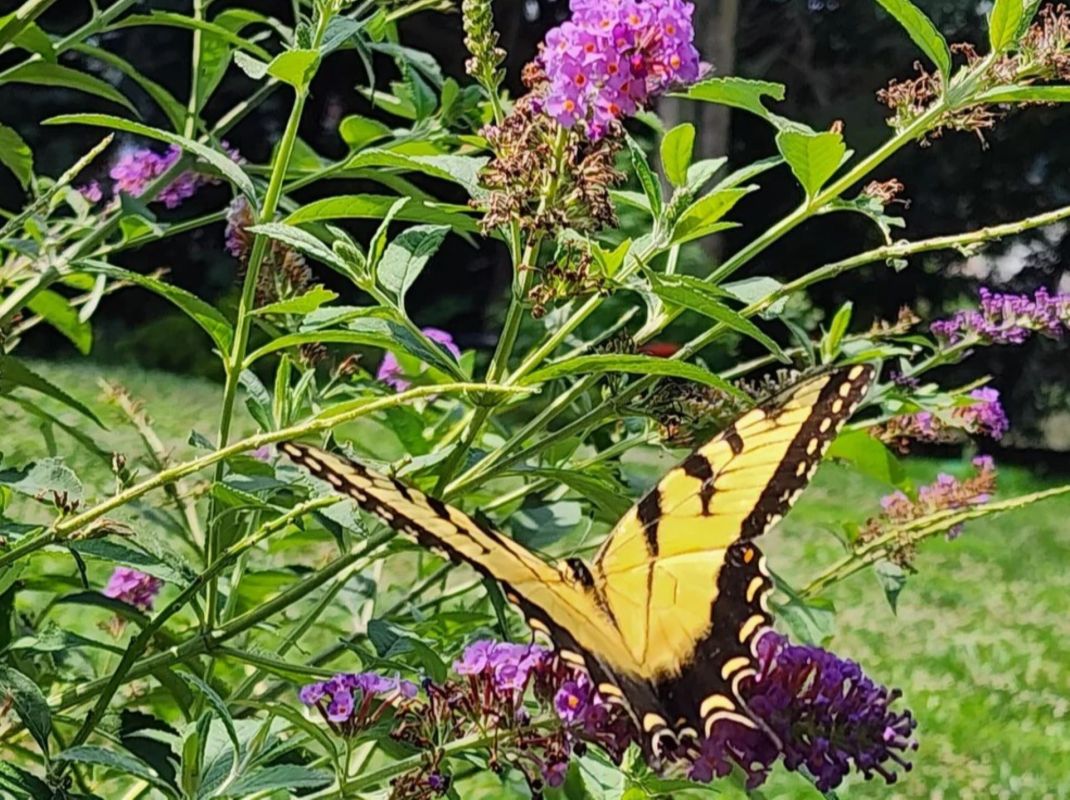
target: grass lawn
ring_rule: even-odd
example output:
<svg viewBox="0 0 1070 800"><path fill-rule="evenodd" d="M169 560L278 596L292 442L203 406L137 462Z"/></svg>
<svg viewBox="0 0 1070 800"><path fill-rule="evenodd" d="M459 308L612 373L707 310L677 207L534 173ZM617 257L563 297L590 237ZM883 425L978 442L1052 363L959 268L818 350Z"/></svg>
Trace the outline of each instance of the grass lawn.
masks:
<svg viewBox="0 0 1070 800"><path fill-rule="evenodd" d="M925 798L1070 798L1070 617L1066 612L1070 586L1070 498L1059 498L1024 511L969 525L957 541L931 541L922 547L917 570L900 597L898 615L892 613L873 575L864 572L833 588L830 595L839 611L833 649L856 660L878 680L900 687L918 718L920 746L914 770L889 790L879 782L856 782L840 791L840 797ZM34 365L40 372L99 411L111 429L93 432L77 415L49 402L47 408L65 421L99 437L105 448L133 455L141 451L137 434L121 423L121 415L102 401L98 380L104 375L132 391L155 421L155 430L177 459L195 452L188 440L192 429L213 439L221 387L190 378L73 363ZM844 519L860 520L875 512L884 489L834 466L824 468L798 507L763 546L773 569L799 586L842 552L828 529ZM7 426L2 448L6 462L17 464L47 452L36 420L5 403ZM100 461L80 455L70 461L93 498L112 492L112 477ZM764 791L768 797L815 797L800 778L779 774ZM968 463L913 460L908 466L916 481L930 480L940 471L967 473ZM1001 475L1001 495L1015 495L1042 488L1026 471L1012 469ZM60 452L71 450L61 430L55 434ZM250 431L251 423L242 417L237 435Z"/></svg>

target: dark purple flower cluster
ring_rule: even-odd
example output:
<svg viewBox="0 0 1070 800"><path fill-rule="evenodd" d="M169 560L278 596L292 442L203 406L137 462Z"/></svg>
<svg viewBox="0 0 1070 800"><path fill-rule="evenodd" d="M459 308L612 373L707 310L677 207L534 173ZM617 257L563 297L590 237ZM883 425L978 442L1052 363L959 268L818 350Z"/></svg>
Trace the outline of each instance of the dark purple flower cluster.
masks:
<svg viewBox="0 0 1070 800"><path fill-rule="evenodd" d="M414 683L395 677L391 678L373 673L340 673L325 681L305 685L299 692L299 698L305 705L316 708L335 731L344 736L352 736L376 723L388 710L397 708L416 697L418 689Z"/></svg>
<svg viewBox="0 0 1070 800"><path fill-rule="evenodd" d="M544 788L563 784L571 760L593 743L619 762L638 734L624 707L601 696L587 676L542 647L483 640L470 644L453 668L464 680L439 684L425 681L426 700L417 698L413 684L369 674L341 676L302 688L301 701L319 708L325 719L342 735L352 736L380 719L384 702L396 710L391 736L426 753L423 768L394 781L392 797L411 800L445 794L450 784L441 747L449 742L476 734L489 738L488 767L498 773L507 765L524 773L536 798ZM908 712L893 712L890 707L900 694L871 682L856 665L815 647L793 646L771 630L758 642L759 673L742 685L743 698L761 726L755 729L725 719L689 756L677 755L693 780L707 782L742 767L748 774L750 787L759 786L779 758L792 770L807 770L823 791L836 786L851 768L894 781L893 763L910 769L902 754L916 746L911 738L914 722Z"/></svg>
<svg viewBox="0 0 1070 800"><path fill-rule="evenodd" d="M163 586L163 581L155 577L129 567L116 567L102 593L107 597L119 600L132 606L142 611L151 611L156 598Z"/></svg>
<svg viewBox="0 0 1070 800"><path fill-rule="evenodd" d="M790 644L786 638L770 630L758 642L759 672L741 688L749 709L780 742L780 754L788 770L807 770L821 792L836 788L853 767L868 779L877 774L890 783L896 781L895 766L911 769L903 755L918 747L912 736L916 723L909 711L894 711L891 707L902 694L873 682L854 661L842 659L818 647ZM767 744L750 753L756 763L770 764Z"/></svg>
<svg viewBox="0 0 1070 800"><path fill-rule="evenodd" d="M1070 294L1052 294L1043 288L1037 290L1032 297L1027 295L998 293L982 287L979 308L956 312L952 317L932 323L931 330L936 336L952 344L972 339L987 344L1022 344L1035 332L1057 339L1070 327Z"/></svg>
<svg viewBox="0 0 1070 800"><path fill-rule="evenodd" d="M549 91L544 101L544 110L566 128L580 123L592 140L600 139L615 122L633 114L671 86L695 82L701 73L699 54L694 45L693 6L684 0L571 0L572 19L547 33L539 60L549 82Z"/></svg>

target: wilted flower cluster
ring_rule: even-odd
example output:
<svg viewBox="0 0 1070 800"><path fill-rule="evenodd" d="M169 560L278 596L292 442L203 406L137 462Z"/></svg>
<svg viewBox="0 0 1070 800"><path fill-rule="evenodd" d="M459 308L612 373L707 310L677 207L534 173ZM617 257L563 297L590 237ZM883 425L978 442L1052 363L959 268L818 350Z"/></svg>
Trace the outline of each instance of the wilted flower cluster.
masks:
<svg viewBox="0 0 1070 800"><path fill-rule="evenodd" d="M539 270L539 281L530 291L529 298L532 316L537 319L545 315L549 305L560 301L606 291L607 285L604 275L599 271L589 250L567 243L559 249L557 257Z"/></svg>
<svg viewBox="0 0 1070 800"><path fill-rule="evenodd" d="M692 5L684 0L571 0L572 19L547 33L539 58L550 85L541 106L563 127L582 126L592 141L601 138L620 120L633 114L671 86L691 83L700 77L699 54L693 44Z"/></svg>
<svg viewBox="0 0 1070 800"><path fill-rule="evenodd" d="M403 707L417 696L418 688L414 683L395 677L391 678L372 673L340 673L325 681L306 685L299 691L299 698L305 705L316 708L332 728L342 736L351 736L372 726L389 711Z"/></svg>
<svg viewBox="0 0 1070 800"><path fill-rule="evenodd" d="M895 526L914 521L940 511L958 509L984 504L990 500L996 489L997 472L991 456L977 456L972 462L976 474L962 480L945 473L940 473L934 483L919 487L915 500L900 490L881 498L882 514L867 521L860 534L860 542L866 542L874 540ZM900 566L910 567L914 556L914 545L908 541L897 543L895 551L889 559ZM948 539L955 539L961 532L961 525L955 525L948 530Z"/></svg>
<svg viewBox="0 0 1070 800"><path fill-rule="evenodd" d="M984 344L1022 344L1036 332L1052 338L1060 338L1070 327L1070 294L1052 294L1042 287L1032 295L998 293L981 287L979 308L959 311L948 319L934 322L930 328L936 336L953 345L969 339Z"/></svg>
<svg viewBox="0 0 1070 800"><path fill-rule="evenodd" d="M111 168L109 175L114 182L114 193L125 193L134 197L141 197L152 182L170 170L182 156L182 149L172 144L164 153L160 154L149 148L134 148L123 151ZM218 183L218 178L187 169L181 173L152 199L162 202L169 209L175 208L191 197L203 186ZM99 182L94 181L79 189L89 202L96 202L104 197ZM238 152L222 142L223 149L236 161L241 160Z"/></svg>
<svg viewBox="0 0 1070 800"><path fill-rule="evenodd" d="M276 240L272 240L260 269L256 299L258 306L300 294L311 284L312 273L304 256L295 250ZM255 237L249 230L256 222L254 213L245 197L238 195L231 204L227 212L225 235L225 247L228 253L239 260L244 274Z"/></svg>
<svg viewBox="0 0 1070 800"><path fill-rule="evenodd" d="M387 710L393 712L391 736L425 753L422 768L394 780L392 798L409 800L440 796L451 788L442 747L450 742L475 734L491 739L486 756L490 770L518 769L528 779L534 798L545 788L563 785L570 761L593 743L619 763L626 750L638 741L636 728L622 706L601 696L585 674L539 646L481 640L469 645L453 667L462 680L423 684L426 698L418 697L415 685L370 674L344 675L302 688L300 696L305 705L315 706L335 731L351 738L381 720ZM768 630L758 642L758 672L740 688L751 714L764 724L759 730L725 720L715 726L712 737L670 757L669 769L686 772L693 780L707 782L741 767L753 788L762 783L778 758L791 770L807 770L822 791L834 788L853 767L867 777L879 775L893 782L896 765L910 769L903 755L916 746L911 737L915 724L911 714L890 709L900 693L875 684L854 664L816 647L790 645L785 637Z"/></svg>
<svg viewBox="0 0 1070 800"><path fill-rule="evenodd" d="M163 587L163 581L155 577L129 567L117 567L113 572L103 592L105 596L128 604L142 611L152 611L155 599Z"/></svg>
<svg viewBox="0 0 1070 800"><path fill-rule="evenodd" d="M397 392L406 391L411 385L411 375L407 375L394 352L387 351L384 355L377 372L376 379L392 387ZM424 327L421 332L429 339L441 345L455 358L460 358L461 354L450 333L433 327Z"/></svg>
<svg viewBox="0 0 1070 800"><path fill-rule="evenodd" d="M1009 428L1009 421L1000 399L999 391L990 387L983 387L971 391L968 396L973 401L970 405L958 406L941 416L926 410L894 417L871 429L872 434L888 444L894 444L905 453L911 441L932 442L953 442L961 431L971 434L987 436L997 440L1002 438Z"/></svg>
<svg viewBox="0 0 1070 800"><path fill-rule="evenodd" d="M512 111L500 124L486 127L483 132L495 157L481 173L481 182L489 191L486 211L481 225L488 232L502 225L517 223L526 231L554 234L567 226L581 232L593 232L618 224L609 191L624 180L625 175L615 168L616 157L621 148L620 136L608 136L594 142L578 129L568 132L562 153L557 153L557 132L551 119L537 110L537 96L546 89L545 75L533 64L525 72L525 82L532 92L518 100Z"/></svg>
<svg viewBox="0 0 1070 800"><path fill-rule="evenodd" d="M975 70L983 65L983 71L975 77L980 90L991 90L1006 86L1022 86L1051 81L1065 81L1070 78L1070 9L1064 4L1054 5L1048 4L1040 11L1035 21L1012 50L993 60L985 60L970 43L955 43L950 46L951 52L964 58L968 67ZM892 82L878 93L878 99L895 112L888 123L898 130L903 130L929 109L944 94L944 79L940 73L930 74L916 61L917 78ZM925 135L928 139L937 138L946 130L972 131L980 136L1003 118L1011 108L1029 104L954 104L944 111L937 125Z"/></svg>

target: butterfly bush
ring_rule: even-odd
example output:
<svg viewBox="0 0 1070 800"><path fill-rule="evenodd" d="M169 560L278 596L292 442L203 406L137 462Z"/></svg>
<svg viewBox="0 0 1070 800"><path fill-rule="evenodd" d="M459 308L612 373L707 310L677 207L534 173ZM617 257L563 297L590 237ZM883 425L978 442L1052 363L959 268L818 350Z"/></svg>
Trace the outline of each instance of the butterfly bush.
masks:
<svg viewBox="0 0 1070 800"><path fill-rule="evenodd" d="M896 445L904 452L908 450L910 440L930 443L955 441L958 432L984 436L997 440L1002 439L1009 429L1010 423L996 388L982 387L969 392L966 397L971 403L956 407L942 415L926 410L919 411L911 414L899 415L871 428L871 434L887 443Z"/></svg>
<svg viewBox="0 0 1070 800"><path fill-rule="evenodd" d="M1070 294L1053 294L1041 287L1033 295L997 293L982 287L979 293L978 308L959 311L947 319L934 322L930 329L938 338L950 344L958 344L968 340L983 344L1022 344L1036 333L1052 338L1061 338L1070 327Z"/></svg>
<svg viewBox="0 0 1070 800"><path fill-rule="evenodd" d="M178 145L170 145L166 151L159 153L150 148L128 148L122 151L109 170L109 176L112 180L112 191L116 194L123 193L133 197L142 197L154 181L169 171L182 157L183 151ZM204 186L217 184L219 180L213 176L200 173L194 170L185 170L150 199L161 202L169 209L177 208L197 193ZM94 180L80 187L79 191L89 202L96 203L103 199L104 191L100 183ZM221 148L234 160L240 162L242 157L224 141Z"/></svg>
<svg viewBox="0 0 1070 800"><path fill-rule="evenodd" d="M420 698L414 684L369 673L345 674L303 687L298 694L303 704L315 708L337 734L353 738L382 719L387 710L394 713L391 735L425 753L423 768L396 780L394 798L417 798L445 794L450 785L440 749L450 742L476 733L489 738L489 768L499 772L506 764L522 770L534 794L563 785L571 759L585 755L589 746L598 746L618 763L640 737L623 706L600 695L585 672L566 664L545 648L486 639L471 643L452 667L459 679L439 684L425 680ZM761 785L778 759L790 770L807 770L822 791L836 787L853 768L867 778L877 775L894 782L897 768L910 769L905 755L916 747L912 714L892 709L901 693L876 684L855 664L818 647L791 644L787 638L770 630L757 643L757 674L740 685L749 713L762 724L754 729L726 720L716 725L711 736L674 756L676 770L697 781L709 782L738 768L746 772L751 789Z"/></svg>
<svg viewBox="0 0 1070 800"><path fill-rule="evenodd" d="M567 129L579 124L591 139L599 139L618 121L633 114L671 87L694 82L701 73L699 54L694 46L693 5L683 0L571 0L572 18L547 34L538 59L550 83L544 102L545 111Z"/></svg>
<svg viewBox="0 0 1070 800"><path fill-rule="evenodd" d="M163 586L163 581L155 577L129 567L116 567L102 592L105 596L128 604L142 611L151 611L156 598Z"/></svg>

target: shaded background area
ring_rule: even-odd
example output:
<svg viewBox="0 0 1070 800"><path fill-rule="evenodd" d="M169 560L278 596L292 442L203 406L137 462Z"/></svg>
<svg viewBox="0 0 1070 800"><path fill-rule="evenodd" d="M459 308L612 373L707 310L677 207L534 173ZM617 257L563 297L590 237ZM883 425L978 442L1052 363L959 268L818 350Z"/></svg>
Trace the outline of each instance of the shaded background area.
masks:
<svg viewBox="0 0 1070 800"><path fill-rule="evenodd" d="M788 99L775 110L821 129L841 120L849 147L865 153L889 134L874 93L894 77L910 77L917 54L907 36L872 2L815 0L700 0L695 11L701 50L716 72L787 83ZM900 206L912 239L1016 219L1070 202L1070 120L1065 109L1030 108L1007 119L981 141L971 134L951 134L925 148L912 145L899 153L873 178L902 180L909 205ZM1070 291L1065 266L1070 239L1064 225L992 245L979 256L944 253L914 259L904 274L876 265L814 288L808 306L796 303L793 312L815 322L846 299L855 303L855 326L860 329L908 304L929 320L972 300L980 283L1020 292L1043 286ZM1013 424L1012 444L1070 451L1070 377L1066 346L1037 337L1024 347L980 351L959 373L940 376L948 385L990 373L1004 396ZM484 242L478 250L453 238L417 283L409 303L417 322L454 330L462 346L486 350L493 343L509 281L509 264L498 245ZM133 290L107 297L94 320L97 335L92 358L213 376L216 369L195 330L160 300ZM36 122L61 111L116 111L106 101L61 90L45 92L16 85L0 88L3 121L19 130L35 152L38 173L55 175L97 140L98 132L81 127L41 128ZM224 305L235 299L235 262L223 251L221 223L122 255L117 261L139 272L166 266L173 282ZM791 234L752 263L745 274L792 278L819 265L880 243L878 233L861 217L838 215L816 220ZM355 53L339 53L316 80L300 137L326 160L346 154L337 131L338 121L349 113L377 115L353 88L368 80ZM666 102L659 111L670 120L694 119L706 155L728 154L734 166L773 154L773 131L760 120L714 107ZM182 98L188 87L190 33L155 27L110 33L99 42ZM763 190L747 198L732 215L743 225L688 255L691 269L708 270L708 262L739 247L798 203L798 191L785 169L762 176ZM495 4L514 94L520 90L517 77L547 29L568 15L565 0L497 0ZM433 53L448 74L464 78L460 15L425 13L403 24L404 44ZM277 92L227 137L253 163L267 160L289 107L287 93ZM984 42L983 8L968 0L920 1L951 41ZM206 111L210 120L250 93L253 84L233 65ZM38 21L50 32L69 30L86 21L85 2L61 0ZM62 60L119 82L153 125L165 123L136 86L76 53ZM176 212L159 211L160 218L183 218L220 208L229 199L226 188L208 188ZM19 350L26 355L72 357L68 343L41 327ZM368 191L369 186L337 181L297 195L302 202L329 193ZM7 172L0 175L0 207L17 208L24 198ZM248 5L286 19L292 4L284 0L267 0ZM151 0L138 9L186 10L186 3ZM695 330L685 321L664 334L669 340L682 340ZM391 62L375 63L380 87L394 76ZM734 354L714 351L705 355L715 367ZM239 3L221 2L213 5L212 14ZM442 185L428 186L442 197Z"/></svg>

